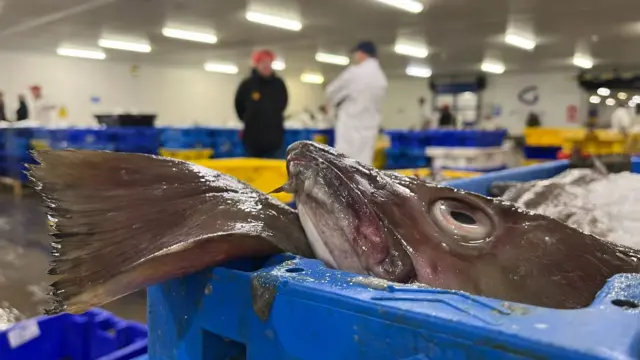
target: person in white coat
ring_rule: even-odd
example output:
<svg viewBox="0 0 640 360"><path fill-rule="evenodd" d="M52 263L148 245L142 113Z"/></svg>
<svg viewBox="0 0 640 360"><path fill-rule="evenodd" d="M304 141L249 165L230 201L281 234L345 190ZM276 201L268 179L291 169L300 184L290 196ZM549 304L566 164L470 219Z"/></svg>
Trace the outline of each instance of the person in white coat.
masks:
<svg viewBox="0 0 640 360"><path fill-rule="evenodd" d="M335 148L350 157L368 165L372 164L381 121L381 109L386 96L388 82L377 58L376 46L371 41L363 41L353 49L352 64L346 69L332 82L326 88L326 97L329 105L337 108L335 135Z"/></svg>
<svg viewBox="0 0 640 360"><path fill-rule="evenodd" d="M53 113L56 108L56 106L51 103L43 96L42 89L39 85L35 85L30 87L31 92L34 99L32 109L32 119L39 122L40 126L47 127L51 127L55 125L53 119Z"/></svg>
<svg viewBox="0 0 640 360"><path fill-rule="evenodd" d="M630 112L623 103L619 103L617 109L612 113L611 120L611 129L624 134L628 132L633 124L633 120Z"/></svg>

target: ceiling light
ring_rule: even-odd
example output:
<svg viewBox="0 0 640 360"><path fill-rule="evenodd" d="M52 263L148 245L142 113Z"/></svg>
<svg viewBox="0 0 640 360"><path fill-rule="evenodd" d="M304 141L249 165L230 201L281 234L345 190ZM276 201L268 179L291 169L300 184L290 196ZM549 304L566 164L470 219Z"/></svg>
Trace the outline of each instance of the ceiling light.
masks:
<svg viewBox="0 0 640 360"><path fill-rule="evenodd" d="M602 87L597 90L597 94L601 96L609 96L610 94L610 90L607 88Z"/></svg>
<svg viewBox="0 0 640 360"><path fill-rule="evenodd" d="M419 58L426 58L429 53L428 49L424 46L418 46L406 44L395 44L394 51L398 54Z"/></svg>
<svg viewBox="0 0 640 360"><path fill-rule="evenodd" d="M65 56L82 58L99 60L103 60L106 58L106 54L100 50L93 50L81 49L65 47L61 47L56 50L58 55Z"/></svg>
<svg viewBox="0 0 640 360"><path fill-rule="evenodd" d="M407 11L413 13L419 13L424 10L424 5L420 1L414 0L376 0L385 4Z"/></svg>
<svg viewBox="0 0 640 360"><path fill-rule="evenodd" d="M502 63L486 61L481 64L481 70L485 72L497 74L501 74L505 72L505 67Z"/></svg>
<svg viewBox="0 0 640 360"><path fill-rule="evenodd" d="M629 107L634 107L636 106L637 102L633 100L630 100L628 104Z"/></svg>
<svg viewBox="0 0 640 360"><path fill-rule="evenodd" d="M220 63L208 62L204 64L204 69L209 72L213 72L229 74L237 74L239 71L238 67L234 64L226 63Z"/></svg>
<svg viewBox="0 0 640 360"><path fill-rule="evenodd" d="M345 66L349 64L350 60L349 57L341 55L330 54L328 53L319 52L315 54L315 60L319 62Z"/></svg>
<svg viewBox="0 0 640 360"><path fill-rule="evenodd" d="M107 39L101 39L97 42L100 47L128 51L139 52L144 53L148 53L152 50L150 45L146 43L141 43L124 41Z"/></svg>
<svg viewBox="0 0 640 360"><path fill-rule="evenodd" d="M593 104L599 104L601 101L601 97L600 97L596 95L591 95L589 99L589 102Z"/></svg>
<svg viewBox="0 0 640 360"><path fill-rule="evenodd" d="M618 99L622 100L626 100L628 98L628 94L624 92L619 92L617 95Z"/></svg>
<svg viewBox="0 0 640 360"><path fill-rule="evenodd" d="M162 29L162 34L167 37L191 41L211 44L215 44L218 40L215 34L211 33L197 32L173 28L166 27Z"/></svg>
<svg viewBox="0 0 640 360"><path fill-rule="evenodd" d="M616 103L616 101L612 98L608 98L605 102L606 105L611 106L615 105Z"/></svg>
<svg viewBox="0 0 640 360"><path fill-rule="evenodd" d="M303 82L313 84L321 84L324 82L324 78L322 74L316 73L304 73L300 76L300 80Z"/></svg>
<svg viewBox="0 0 640 360"><path fill-rule="evenodd" d="M406 69L405 71L407 75L415 77L427 78L431 76L432 75L432 71L430 68L426 67L411 65L409 65Z"/></svg>
<svg viewBox="0 0 640 360"><path fill-rule="evenodd" d="M276 60L272 62L272 69L277 71L281 71L285 69L286 67L286 63L282 60Z"/></svg>
<svg viewBox="0 0 640 360"><path fill-rule="evenodd" d="M507 32L505 36L505 42L513 46L527 50L532 50L536 47L536 42L534 38L529 38L516 34Z"/></svg>
<svg viewBox="0 0 640 360"><path fill-rule="evenodd" d="M586 69L589 69L593 67L593 59L589 57L582 55L575 55L573 58L573 64L578 67Z"/></svg>
<svg viewBox="0 0 640 360"><path fill-rule="evenodd" d="M633 96L632 100L637 103L640 103L640 95L637 95Z"/></svg>
<svg viewBox="0 0 640 360"><path fill-rule="evenodd" d="M300 21L293 19L287 18L254 11L247 11L245 14L246 19L252 22L261 24L280 28L293 31L298 31L302 29L302 25Z"/></svg>

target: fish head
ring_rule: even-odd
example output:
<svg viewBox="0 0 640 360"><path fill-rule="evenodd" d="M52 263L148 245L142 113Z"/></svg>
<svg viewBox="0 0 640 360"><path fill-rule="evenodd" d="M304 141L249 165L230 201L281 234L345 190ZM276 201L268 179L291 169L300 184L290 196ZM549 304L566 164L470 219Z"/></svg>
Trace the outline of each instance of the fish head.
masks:
<svg viewBox="0 0 640 360"><path fill-rule="evenodd" d="M399 282L417 282L440 288L465 291L480 295L553 307L571 307L552 292L565 288L571 283L596 278L600 285L594 285L595 291L599 290L607 276L589 276L589 269L584 273L572 272L568 269L596 268L592 260L575 256L574 251L597 244L599 240L548 217L530 212L501 199L495 199L375 169L348 158L329 147L309 142L299 142L290 146L287 153L287 164L290 180L286 187L295 195L301 221L317 257L331 267Z"/></svg>

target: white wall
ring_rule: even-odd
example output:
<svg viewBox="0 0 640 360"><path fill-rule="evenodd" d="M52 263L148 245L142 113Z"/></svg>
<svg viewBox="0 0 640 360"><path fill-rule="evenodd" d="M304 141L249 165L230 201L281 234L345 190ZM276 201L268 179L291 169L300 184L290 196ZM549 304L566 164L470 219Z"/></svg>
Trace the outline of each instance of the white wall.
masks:
<svg viewBox="0 0 640 360"><path fill-rule="evenodd" d="M579 86L576 80L576 73L570 72L550 72L546 73L534 73L530 74L522 73L496 75L488 78L487 87L482 95L483 113L490 111L493 106L498 106L501 110L501 115L495 118L500 124L506 127L513 133L522 133L528 113L532 111L538 113L544 126L549 127L572 127L584 124L587 114L586 94ZM539 102L531 106L521 103L518 98L518 93L524 88L532 85L538 87ZM578 107L577 122L569 122L567 118L567 108L570 104Z"/></svg>
<svg viewBox="0 0 640 360"><path fill-rule="evenodd" d="M429 87L428 79L424 79L408 77L389 78L389 83L387 99L383 108L383 127L388 128L408 128L412 127L419 128L422 126L418 103L418 98L424 96L432 105L432 93Z"/></svg>
<svg viewBox="0 0 640 360"><path fill-rule="evenodd" d="M0 69L4 70L0 78L0 91L4 91L9 115L14 116L18 93L28 94L28 86L35 84L42 84L46 96L55 103L66 107L69 112L69 121L75 125L91 124L95 113L110 113L117 110L158 113L158 125L214 125L235 121L236 117L233 105L233 97L238 84L246 74L228 75L208 73L198 68L176 68L142 65L137 76L132 76L130 64L117 63L48 56L17 54L0 54ZM561 73L511 74L507 73L490 77L482 98L483 114L495 105L502 109L498 122L514 133L521 133L527 115L531 110L539 113L545 126L575 126L583 123L586 117L586 96L579 88L573 73ZM420 125L417 99L424 95L431 103L432 97L427 80L402 76L389 79L389 93L383 108L383 127L388 128L407 128ZM307 107L314 108L323 103L323 86L302 84L295 74L285 74L291 100L286 113L294 113ZM529 85L538 85L539 102L532 107L519 102L517 95L522 88ZM567 123L566 114L568 105L577 105L580 111L578 123ZM100 103L94 105L91 101L91 97L100 97Z"/></svg>
<svg viewBox="0 0 640 360"><path fill-rule="evenodd" d="M0 91L4 92L8 115L14 117L17 106L17 96L20 92L30 98L28 87L34 84L40 84L50 101L67 108L69 115L69 122L75 125L91 124L95 113L110 113L117 109L127 111L150 112L158 114L157 125L214 125L236 120L233 99L238 84L246 74L228 75L208 73L200 69L184 69L142 65L136 77L131 74L131 65L90 60L17 54L0 54L0 69L4 70L0 78ZM287 113L299 111L307 107L315 108L323 102L322 86L303 84L296 78L285 77L290 96ZM91 97L100 97L100 104L92 104Z"/></svg>

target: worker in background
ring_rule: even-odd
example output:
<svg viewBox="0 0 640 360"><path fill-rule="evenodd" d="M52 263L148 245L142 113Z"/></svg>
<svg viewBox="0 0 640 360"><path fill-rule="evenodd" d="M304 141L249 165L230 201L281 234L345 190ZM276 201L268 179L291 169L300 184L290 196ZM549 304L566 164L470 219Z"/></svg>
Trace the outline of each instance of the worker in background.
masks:
<svg viewBox="0 0 640 360"><path fill-rule="evenodd" d="M614 111L611 116L611 129L618 132L625 134L627 133L633 124L633 120L630 112L623 103L618 103L617 107Z"/></svg>
<svg viewBox="0 0 640 360"><path fill-rule="evenodd" d="M30 88L32 95L34 99L33 106L33 118L30 120L35 120L39 122L42 127L55 126L52 114L56 107L56 106L48 102L48 101L43 95L41 86L35 85Z"/></svg>
<svg viewBox="0 0 640 360"><path fill-rule="evenodd" d="M272 63L275 59L275 54L268 50L262 50L254 53L252 57L253 68L250 76L243 80L237 90L235 98L235 106L238 117L244 124L243 143L248 157L269 158L276 158L283 145L284 137L284 111L288 103L288 94L286 86L282 79L275 74L272 68Z"/></svg>
<svg viewBox="0 0 640 360"><path fill-rule="evenodd" d="M19 106L16 112L16 121L20 121L29 119L29 110L27 105L25 95L21 94L18 96Z"/></svg>
<svg viewBox="0 0 640 360"><path fill-rule="evenodd" d="M528 115L526 122L526 127L539 127L542 125L541 122L540 118L538 114L534 112L530 112Z"/></svg>
<svg viewBox="0 0 640 360"><path fill-rule="evenodd" d="M371 41L363 41L356 45L352 52L352 64L327 86L325 95L329 106L337 108L335 135L335 146L337 150L365 164L372 164L380 126L382 105L386 97L388 82L377 58L377 48Z"/></svg>
<svg viewBox="0 0 640 360"><path fill-rule="evenodd" d="M435 121L433 120L432 113L430 106L424 96L418 97L418 102L420 118L421 126L422 130L426 130L432 128L434 125Z"/></svg>
<svg viewBox="0 0 640 360"><path fill-rule="evenodd" d="M5 111L5 107L4 96L2 92L0 92L0 121L5 121L7 120Z"/></svg>
<svg viewBox="0 0 640 360"><path fill-rule="evenodd" d="M440 117L438 123L438 127L441 128L455 128L457 127L456 120L453 114L451 113L449 105L443 105L441 109L441 112Z"/></svg>

